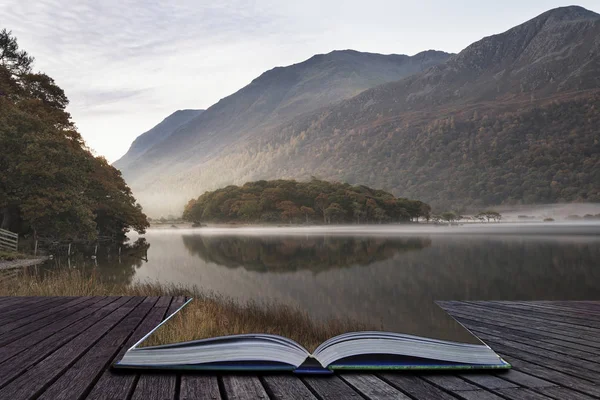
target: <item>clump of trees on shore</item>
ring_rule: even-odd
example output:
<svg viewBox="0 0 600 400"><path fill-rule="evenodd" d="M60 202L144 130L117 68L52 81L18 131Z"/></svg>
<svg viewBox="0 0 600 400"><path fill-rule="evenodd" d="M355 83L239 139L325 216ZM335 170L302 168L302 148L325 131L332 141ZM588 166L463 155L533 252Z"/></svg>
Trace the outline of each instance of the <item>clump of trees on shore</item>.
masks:
<svg viewBox="0 0 600 400"><path fill-rule="evenodd" d="M64 240L96 240L99 236L122 239L131 227L142 234L148 226L148 221L119 172L102 157L95 157L87 147L66 110L68 100L63 90L47 75L33 71L33 57L19 47L15 38L5 29L0 34L0 227L24 234L28 233L55 241Z"/></svg>
<svg viewBox="0 0 600 400"><path fill-rule="evenodd" d="M342 223L379 223L416 221L420 218L430 220L431 206L420 201L396 197L387 191L371 189L365 186L353 186L347 183L329 182L314 178L307 182L297 182L293 180L280 180L248 182L242 186L230 186L205 193L196 199L191 200L186 206L183 215L184 220L200 222L289 223L319 223L323 224Z"/></svg>
<svg viewBox="0 0 600 400"><path fill-rule="evenodd" d="M487 211L482 211L477 214L473 216L464 216L458 213L450 211L439 214L435 214L431 216L431 220L437 223L442 222L450 223L459 221L463 220L467 221L480 222L492 222L490 221L498 222L502 219L502 215L498 212L493 210L485 210Z"/></svg>

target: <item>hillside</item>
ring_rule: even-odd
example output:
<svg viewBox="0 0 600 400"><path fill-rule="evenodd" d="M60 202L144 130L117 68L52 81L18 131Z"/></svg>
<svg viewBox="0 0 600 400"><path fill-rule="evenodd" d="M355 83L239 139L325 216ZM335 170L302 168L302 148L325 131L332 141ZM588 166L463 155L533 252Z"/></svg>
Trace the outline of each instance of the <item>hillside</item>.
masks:
<svg viewBox="0 0 600 400"><path fill-rule="evenodd" d="M420 199L438 208L457 208L490 205L547 202L600 201L600 148L598 127L600 119L600 15L579 7L566 7L549 11L504 33L483 38L444 63L404 79L365 91L352 98L295 119L227 151L187 173L160 181L156 187L171 186L197 193L222 185L259 179L284 178L306 179L310 176L380 187L395 194ZM145 192L145 199L152 199L152 192Z"/></svg>
<svg viewBox="0 0 600 400"><path fill-rule="evenodd" d="M194 110L189 109L185 110L179 110L170 115L153 128L139 136L135 139L127 153L112 165L120 170L127 169L130 164L134 162L144 154L148 150L168 137L176 130L184 124L188 122L192 119L200 115L204 110Z"/></svg>
<svg viewBox="0 0 600 400"><path fill-rule="evenodd" d="M138 138L126 156L115 164L123 173L129 184L143 197L147 189L161 176L169 177L217 156L224 150L237 143L243 145L248 140L298 116L352 97L367 89L423 71L448 59L449 54L436 51L426 51L413 56L364 53L350 50L344 50L314 56L303 62L286 67L278 67L264 73L239 91L221 100L201 114L174 129L165 140L155 141L146 138L164 137L162 133L153 133L160 125ZM139 157L137 141L143 141L143 156Z"/></svg>

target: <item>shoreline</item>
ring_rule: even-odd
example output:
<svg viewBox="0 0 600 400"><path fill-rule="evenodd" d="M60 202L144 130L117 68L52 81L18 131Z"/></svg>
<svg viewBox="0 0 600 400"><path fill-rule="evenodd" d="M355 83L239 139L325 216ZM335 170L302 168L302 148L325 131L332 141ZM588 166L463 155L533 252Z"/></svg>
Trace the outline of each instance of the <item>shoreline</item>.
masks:
<svg viewBox="0 0 600 400"><path fill-rule="evenodd" d="M18 259L9 261L5 260L0 260L0 270L4 270L18 268L27 267L36 265L44 263L49 257L41 257L22 259Z"/></svg>

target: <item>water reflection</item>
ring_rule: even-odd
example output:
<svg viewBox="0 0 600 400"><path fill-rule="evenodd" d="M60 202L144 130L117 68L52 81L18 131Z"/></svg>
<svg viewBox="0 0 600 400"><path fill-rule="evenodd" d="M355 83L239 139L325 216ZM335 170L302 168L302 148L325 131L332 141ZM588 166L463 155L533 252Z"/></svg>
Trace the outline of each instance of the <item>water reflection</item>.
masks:
<svg viewBox="0 0 600 400"><path fill-rule="evenodd" d="M135 241L121 246L74 246L72 248L72 254L69 258L65 252L56 252L59 254L54 258L46 262L42 267L30 267L29 269L43 275L57 267L73 269L77 268L89 275L93 275L104 282L130 284L134 281L134 277L138 269L148 261L147 256L150 245L145 238L139 238Z"/></svg>
<svg viewBox="0 0 600 400"><path fill-rule="evenodd" d="M399 235L382 234L376 235L295 235L268 236L239 234L215 235L192 230L150 231L145 236L149 245L147 262L131 257L102 256L101 251L96 262L86 258L80 266L97 271L104 278L125 283L151 281L198 286L243 301L272 301L301 308L314 318L348 317L382 329L414 333L450 331L454 329L433 301L443 300L600 300L600 240L598 234L589 234L589 226L583 234L556 234L522 234L504 232L500 235L436 234L421 232Z"/></svg>
<svg viewBox="0 0 600 400"><path fill-rule="evenodd" d="M317 273L328 269L355 266L365 266L394 257L403 252L420 250L432 244L430 238L402 238L360 237L318 236L292 237L221 236L182 235L183 243L190 254L197 256L205 262L233 268L241 267L247 270L268 273L287 272L299 270L309 270Z"/></svg>

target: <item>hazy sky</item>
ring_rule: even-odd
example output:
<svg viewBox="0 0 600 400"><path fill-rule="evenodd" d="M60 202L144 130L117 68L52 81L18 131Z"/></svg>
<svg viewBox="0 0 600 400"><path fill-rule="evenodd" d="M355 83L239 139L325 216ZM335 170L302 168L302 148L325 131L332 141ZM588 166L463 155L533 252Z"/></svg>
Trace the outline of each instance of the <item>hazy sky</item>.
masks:
<svg viewBox="0 0 600 400"><path fill-rule="evenodd" d="M12 30L22 47L36 57L36 69L47 73L65 90L71 101L69 109L80 131L90 147L113 162L126 152L133 139L176 110L186 108L206 108L242 87L266 70L303 61L315 54L345 49L382 53L412 54L429 49L458 52L469 44L486 36L504 31L549 9L569 4L552 0L419 0L341 0L337 1L317 0L225 0L217 1L195 0L0 0L1 27ZM582 0L577 4L600 13L599 0Z"/></svg>

